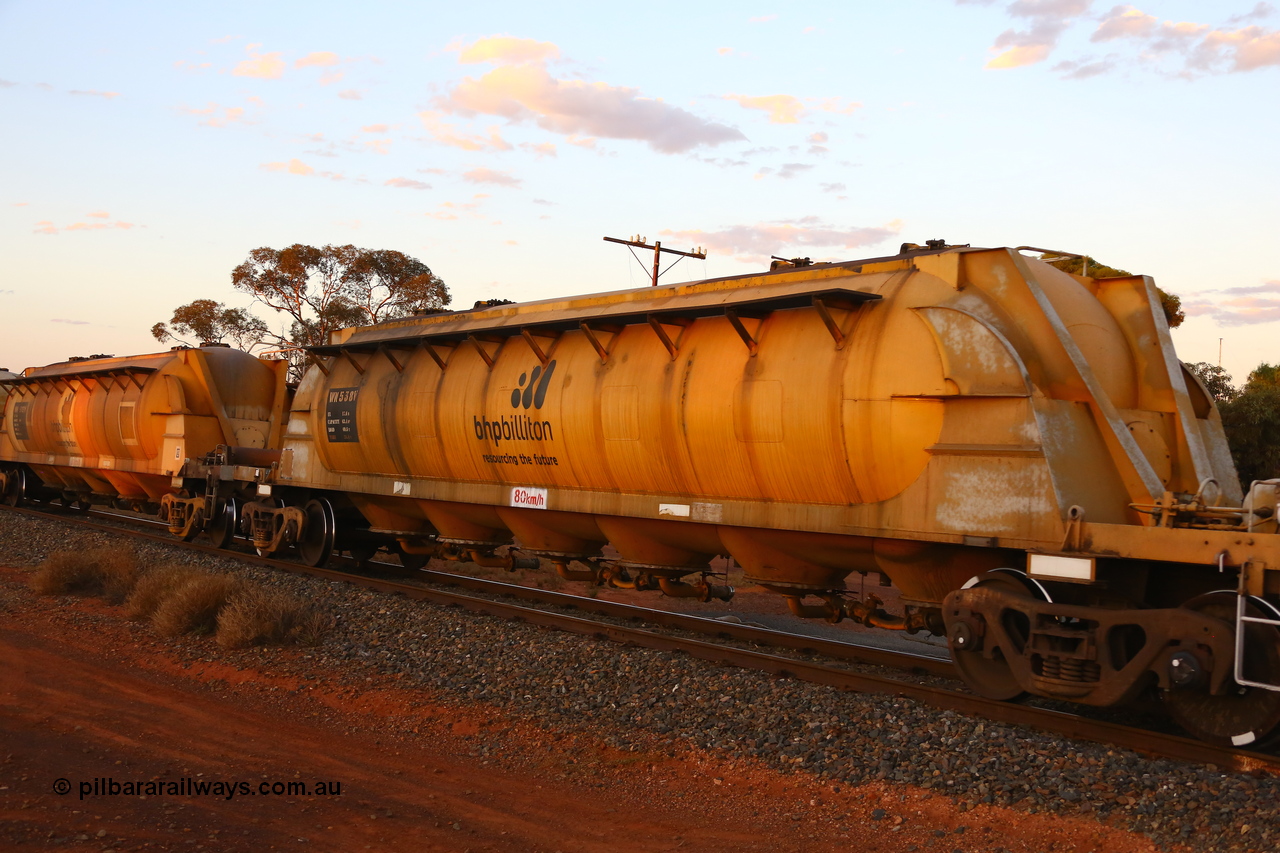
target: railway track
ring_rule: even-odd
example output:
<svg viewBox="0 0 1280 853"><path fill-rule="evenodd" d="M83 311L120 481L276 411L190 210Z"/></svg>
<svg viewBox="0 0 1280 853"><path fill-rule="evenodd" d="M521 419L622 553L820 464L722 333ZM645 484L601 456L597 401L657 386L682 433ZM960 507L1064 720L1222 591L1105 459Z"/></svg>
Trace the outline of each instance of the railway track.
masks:
<svg viewBox="0 0 1280 853"><path fill-rule="evenodd" d="M444 572L405 569L395 564L373 563L371 567L384 576L307 565L175 539L159 522L121 514L94 512L87 517L66 512L2 507L5 511L66 522L102 531L130 535L174 546L229 557L255 565L337 581L495 617L656 650L677 651L714 663L741 667L853 691L886 694L914 700L935 708L981 717L1000 723L1024 726L1067 737L1104 743L1158 757L1207 764L1249 773L1280 773L1280 756L1239 749L1225 749L1180 736L1130 727L1054 709L990 700L959 690L853 670L841 664L853 662L954 679L952 663L943 659L846 643L684 614L668 612ZM726 644L725 639L826 657L833 662L812 661ZM544 609L531 604L565 608L626 621L643 621L648 627L625 625ZM700 640L654 631L655 626L710 637ZM92 521L91 517L110 519L114 524ZM522 599L530 604L515 603L500 598ZM149 532L145 527L160 528L166 532ZM443 589L444 584L467 592Z"/></svg>

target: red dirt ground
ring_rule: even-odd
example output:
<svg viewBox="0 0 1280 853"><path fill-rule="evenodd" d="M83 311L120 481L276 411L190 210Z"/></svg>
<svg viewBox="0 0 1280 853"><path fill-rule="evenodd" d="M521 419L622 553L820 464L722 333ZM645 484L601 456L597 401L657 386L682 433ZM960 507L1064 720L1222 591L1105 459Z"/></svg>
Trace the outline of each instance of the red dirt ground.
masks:
<svg viewBox="0 0 1280 853"><path fill-rule="evenodd" d="M33 600L19 589L29 570L0 569L0 845L0 849L170 850L625 851L813 851L873 848L880 853L971 850L1145 852L1156 849L1143 838L1084 819L1065 819L988 806L962 812L945 797L900 785L832 786L803 775L784 776L758 764L677 749L673 758L655 738L652 752L619 752L583 737L570 739L510 720L491 707L449 708L432 695L375 679L353 689L351 674L305 669L305 652L269 650L258 656L259 666L236 665L210 641L157 641L146 628L126 622L116 609L91 600ZM80 784L99 778L127 781L340 781L339 796L79 796ZM59 777L72 783L66 796L52 791ZM486 753L484 745L501 742L501 751ZM888 814L878 822L870 816L878 807Z"/></svg>

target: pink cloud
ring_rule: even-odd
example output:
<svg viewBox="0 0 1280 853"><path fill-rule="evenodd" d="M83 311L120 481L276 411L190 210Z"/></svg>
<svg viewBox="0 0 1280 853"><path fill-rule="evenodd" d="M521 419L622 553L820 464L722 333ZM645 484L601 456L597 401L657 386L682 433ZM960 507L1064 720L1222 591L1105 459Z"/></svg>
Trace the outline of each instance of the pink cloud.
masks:
<svg viewBox="0 0 1280 853"><path fill-rule="evenodd" d="M419 190L424 190L431 189L431 185L420 181L399 177L385 181L383 185L399 188L403 188Z"/></svg>
<svg viewBox="0 0 1280 853"><path fill-rule="evenodd" d="M1266 29L1256 24L1238 25L1266 18L1276 10L1268 3L1258 3L1251 12L1230 18L1223 28L1200 22L1164 20L1133 5L1116 5L1102 15L1089 39L1095 44L1132 45L1138 49L1130 61L1156 66L1168 57L1182 58L1181 75L1189 77L1210 73L1248 72L1280 65L1280 30ZM1065 29L1086 15L1092 0L1016 0L1005 7L1012 17L1026 20L1026 27L1006 30L996 40L993 49L1002 51L987 63L988 68L1016 68L1044 61L1054 51ZM1113 71L1121 66L1117 54L1100 58L1087 56L1061 61L1052 68L1066 79L1085 79Z"/></svg>
<svg viewBox="0 0 1280 853"><path fill-rule="evenodd" d="M33 233L48 234L50 235L69 232L109 230L129 230L140 226L134 223L119 221L109 223L105 222L76 222L69 225L58 227L50 220L43 220L37 223ZM90 217L98 217L99 213L91 213Z"/></svg>
<svg viewBox="0 0 1280 853"><path fill-rule="evenodd" d="M480 115L496 116L514 124L531 122L546 130L566 136L586 136L643 141L662 153L678 153L746 138L734 128L707 120L660 100L642 97L637 89L553 77L540 62L530 59L518 64L502 64L478 78L466 78L435 102L439 112L469 117Z"/></svg>
<svg viewBox="0 0 1280 853"><path fill-rule="evenodd" d="M459 51L458 61L463 64L483 63L500 64L519 64L533 62L543 62L559 58L560 54L559 48L551 42L539 42L534 40L507 36L494 36L480 39L468 45L451 45L449 49Z"/></svg>
<svg viewBox="0 0 1280 853"><path fill-rule="evenodd" d="M1015 18L1023 19L1028 23L1024 29L1007 29L996 38L991 50L1002 51L985 65L990 69L1010 69L1038 63L1046 59L1056 46L1062 34L1074 20L1088 11L1093 0L1017 0L1007 7L1008 13Z"/></svg>
<svg viewBox="0 0 1280 853"><path fill-rule="evenodd" d="M469 151L492 150L503 151L512 150L512 146L504 140L496 126L491 126L488 130L488 136L459 132L453 124L443 121L439 112L426 111L418 114L423 126L432 136L439 143Z"/></svg>
<svg viewBox="0 0 1280 853"><path fill-rule="evenodd" d="M1280 280L1273 280L1260 285L1249 287L1241 287L1227 288L1221 292L1234 295L1244 294L1263 293L1271 293L1280 294Z"/></svg>
<svg viewBox="0 0 1280 853"><path fill-rule="evenodd" d="M555 144L551 143L541 143L537 144L529 143L522 143L521 147L534 153L540 158L547 157L554 157L558 156Z"/></svg>
<svg viewBox="0 0 1280 853"><path fill-rule="evenodd" d="M481 167L470 170L462 175L466 181L479 184L490 184L515 187L520 186L521 181L508 173Z"/></svg>
<svg viewBox="0 0 1280 853"><path fill-rule="evenodd" d="M233 76L238 76L265 79L277 79L281 77L285 69L285 62L280 58L281 52L275 52L264 54L258 54L252 49L258 45L251 45L246 48L251 57L236 64L232 72Z"/></svg>
<svg viewBox="0 0 1280 853"><path fill-rule="evenodd" d="M827 225L814 216L795 220L730 226L716 231L690 230L669 230L661 232L664 238L673 238L673 242L704 246L711 252L733 256L739 260L756 263L766 262L772 254L785 255L788 251L827 248L859 249L876 245L897 236L902 224L896 221L883 226L843 228Z"/></svg>
<svg viewBox="0 0 1280 853"><path fill-rule="evenodd" d="M1201 297L1184 304L1184 310L1189 317L1208 317L1221 326L1252 325L1280 321L1280 280L1271 280L1259 285L1227 288L1220 292L1232 298Z"/></svg>
<svg viewBox="0 0 1280 853"><path fill-rule="evenodd" d="M341 181L346 179L344 175L330 171L318 171L311 166L293 157L289 162L272 162L262 164L260 168L267 171L284 173L301 176L311 176L325 178L336 181Z"/></svg>
<svg viewBox="0 0 1280 853"><path fill-rule="evenodd" d="M353 100L362 100L362 94L357 90L349 89L338 92L338 97L342 99Z"/></svg>
<svg viewBox="0 0 1280 853"><path fill-rule="evenodd" d="M769 112L769 122L775 124L791 124L799 122L809 111L813 110L850 115L863 105L859 102L847 102L839 97L819 98L810 97L802 99L791 95L749 96L729 94L724 99L734 101L744 108Z"/></svg>
<svg viewBox="0 0 1280 853"><path fill-rule="evenodd" d="M443 202L436 211L425 214L427 217L442 220L455 220L460 218L459 214L465 214L472 218L486 218L481 214L476 212L484 200L490 197L486 194L476 193L470 202Z"/></svg>
<svg viewBox="0 0 1280 853"><path fill-rule="evenodd" d="M769 113L769 122L775 124L788 124L797 123L805 110L803 102L794 96L788 95L752 96L730 94L724 96L725 99L734 101L744 108L764 111Z"/></svg>
<svg viewBox="0 0 1280 853"><path fill-rule="evenodd" d="M329 51L313 52L295 61L294 66L298 68L311 66L322 67L326 67L338 65L340 60L337 54Z"/></svg>
<svg viewBox="0 0 1280 853"><path fill-rule="evenodd" d="M287 172L291 174L300 175L310 175L315 172L314 168L295 158L286 163L282 162L275 162L263 164L262 168L269 171Z"/></svg>
<svg viewBox="0 0 1280 853"><path fill-rule="evenodd" d="M119 93L115 92L91 90L70 90L69 94L75 96L87 96L100 97L109 100L119 97Z"/></svg>
<svg viewBox="0 0 1280 853"><path fill-rule="evenodd" d="M200 125L218 128L225 127L232 124L247 122L246 115L246 109L242 107L224 107L215 103L211 103L204 108L200 109L185 107L178 107L179 111L186 114L201 117Z"/></svg>
<svg viewBox="0 0 1280 853"><path fill-rule="evenodd" d="M1100 42L1123 38L1146 37L1155 31L1159 19L1132 6L1116 6L1107 14L1091 37L1091 41Z"/></svg>

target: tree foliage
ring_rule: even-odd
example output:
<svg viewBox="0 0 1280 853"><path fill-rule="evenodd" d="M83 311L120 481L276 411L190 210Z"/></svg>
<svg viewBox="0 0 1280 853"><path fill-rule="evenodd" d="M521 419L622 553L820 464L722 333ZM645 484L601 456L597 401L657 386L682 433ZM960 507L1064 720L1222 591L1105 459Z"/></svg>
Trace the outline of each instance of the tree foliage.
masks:
<svg viewBox="0 0 1280 853"><path fill-rule="evenodd" d="M295 243L283 249L257 248L231 272L232 286L283 317L287 326L276 332L248 310L228 308L215 300L201 299L177 308L169 324L157 323L151 331L158 340L181 340L175 333L192 337L202 343L229 342L244 350L265 342L285 351L293 365L295 379L303 371L305 347L327 344L331 333L340 328L374 324L415 314L439 312L451 301L447 286L421 261L397 251L363 249L352 245L316 247Z"/></svg>
<svg viewBox="0 0 1280 853"><path fill-rule="evenodd" d="M244 309L227 307L219 302L207 299L200 299L176 308L169 323L156 323L151 330L153 337L162 342L173 340L189 345L196 345L178 335L194 338L195 344L230 343L240 349L250 350L269 336L269 330L264 322Z"/></svg>
<svg viewBox="0 0 1280 853"><path fill-rule="evenodd" d="M1252 481L1280 477L1280 366L1263 363L1251 373L1249 379L1234 398L1219 405L1224 427L1241 482L1247 488Z"/></svg>
<svg viewBox="0 0 1280 853"><path fill-rule="evenodd" d="M1203 362L1184 365L1188 370L1200 379L1205 386L1214 401L1219 404L1233 400L1239 392L1232 382L1232 376L1219 366Z"/></svg>
<svg viewBox="0 0 1280 853"><path fill-rule="evenodd" d="M1243 387L1237 388L1232 385L1231 376L1220 367L1204 363L1186 365L1205 385L1217 404L1230 450L1242 484L1246 488L1252 481L1280 477L1280 365L1262 363L1252 372Z"/></svg>
<svg viewBox="0 0 1280 853"><path fill-rule="evenodd" d="M295 244L280 250L265 247L253 250L246 261L232 270L232 287L253 296L260 303L291 318L289 344L308 346L327 344L331 331L349 326L373 324L417 313L439 310L451 300L446 286L423 262L397 251L360 249L352 245L317 247Z"/></svg>
<svg viewBox="0 0 1280 853"><path fill-rule="evenodd" d="M1132 276L1130 272L1099 263L1091 257L1072 257L1046 254L1040 258L1056 268L1075 275L1086 275L1095 279ZM1157 293L1161 302L1161 306L1171 329L1179 327L1185 319L1185 314L1182 310L1180 297L1175 294L1171 294L1156 286Z"/></svg>

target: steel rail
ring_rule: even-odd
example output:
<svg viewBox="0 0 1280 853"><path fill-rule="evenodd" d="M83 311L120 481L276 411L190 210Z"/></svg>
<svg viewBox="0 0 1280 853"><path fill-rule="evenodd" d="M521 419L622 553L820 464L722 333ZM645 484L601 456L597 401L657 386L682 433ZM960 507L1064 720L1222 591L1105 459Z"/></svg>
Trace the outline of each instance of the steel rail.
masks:
<svg viewBox="0 0 1280 853"><path fill-rule="evenodd" d="M409 570L397 564L372 562L370 566L381 571L401 574L407 578L560 607L570 608L620 619L646 622L664 627L846 660L959 680L959 676L949 658L891 650L743 624L730 623L707 617L643 607L454 573L431 570ZM168 534L166 524L152 519L101 511L89 511L88 516L116 519L133 525L158 527L166 531L161 538L166 542L204 548L212 553L225 554L230 552L192 543L184 543ZM238 558L251 556L235 550L229 554ZM282 561L269 561L269 565L278 566ZM267 560L252 554L252 560ZM283 561L284 565L293 566L293 562Z"/></svg>
<svg viewBox="0 0 1280 853"><path fill-rule="evenodd" d="M677 651L714 663L736 666L851 691L882 694L918 701L932 707L985 718L998 723L1023 726L1066 737L1104 743L1159 757L1217 766L1248 773L1280 773L1280 757L1232 748L1224 748L1179 736L1142 730L1051 709L996 701L969 694L716 643L670 636L639 628L613 625L579 617L383 578L373 578L330 569L318 569L291 562L252 556L105 524L20 508L9 511L46 518L59 518L104 531L133 535L301 574L350 583L376 591L462 608L467 611L661 651Z"/></svg>

